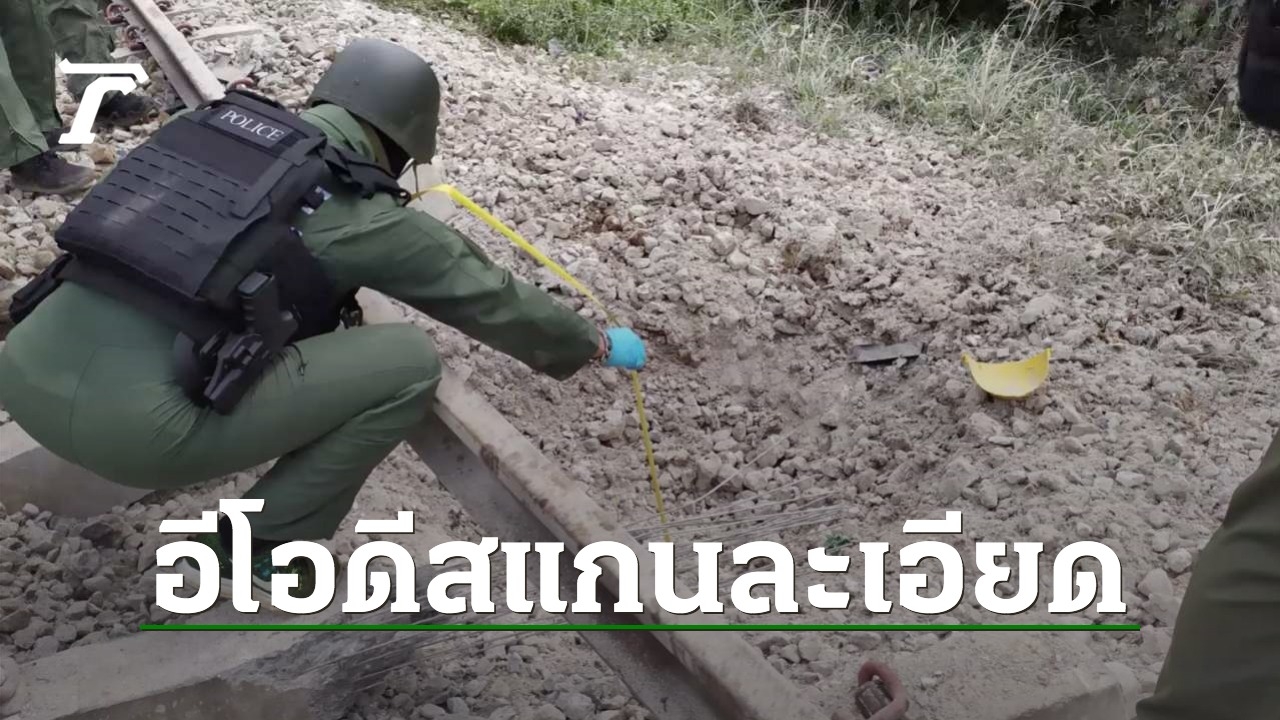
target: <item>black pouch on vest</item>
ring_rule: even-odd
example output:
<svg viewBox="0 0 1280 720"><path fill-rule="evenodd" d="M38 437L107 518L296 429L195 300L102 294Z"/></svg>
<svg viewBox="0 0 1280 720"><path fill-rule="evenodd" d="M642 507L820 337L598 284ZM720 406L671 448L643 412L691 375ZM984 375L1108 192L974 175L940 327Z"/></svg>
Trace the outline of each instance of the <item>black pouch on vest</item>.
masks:
<svg viewBox="0 0 1280 720"><path fill-rule="evenodd" d="M1250 0L1246 31L1240 54L1238 70L1238 85L1241 111L1253 123L1275 130L1280 130L1280 0Z"/></svg>
<svg viewBox="0 0 1280 720"><path fill-rule="evenodd" d="M349 157L328 144L323 132L273 102L250 93L236 91L165 124L151 139L128 154L77 206L54 235L60 247L75 258L59 277L102 291L170 322L177 330L176 373L194 402L228 414L287 343L336 329L341 311L352 298L337 298L330 279L304 245L293 223L298 212L312 212L329 195L325 188L351 184L335 174L335 162ZM378 186L395 185L395 179L383 172Z"/></svg>

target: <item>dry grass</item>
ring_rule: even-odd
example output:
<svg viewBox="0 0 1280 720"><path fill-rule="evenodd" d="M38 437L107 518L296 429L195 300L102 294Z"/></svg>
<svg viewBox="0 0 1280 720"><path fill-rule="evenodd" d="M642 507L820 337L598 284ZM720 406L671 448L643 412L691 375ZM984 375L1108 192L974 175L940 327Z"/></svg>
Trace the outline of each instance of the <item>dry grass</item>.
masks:
<svg viewBox="0 0 1280 720"><path fill-rule="evenodd" d="M1165 61L1149 60L1122 69L1107 62L1081 63L1063 46L1044 43L1025 20L992 30L959 30L933 22L892 26L855 25L812 0L788 10L761 0L714 0L700 3L585 0L383 0L422 7L468 7L474 17L501 5L502 30L482 21L480 28L501 38L538 38L576 32L575 45L591 49L657 39L653 28L682 52L730 69L729 75L740 85L765 85L785 91L798 118L824 133L841 134L852 112L874 111L902 125L944 135L974 154L983 156L1004 186L1019 188L1040 202L1062 200L1086 206L1115 230L1120 246L1140 259L1169 264L1170 272L1185 276L1187 288L1206 298L1236 297L1266 289L1280 267L1280 214L1273 209L1280 194L1280 145L1262 131L1241 124L1231 102L1219 102L1209 110L1168 90L1182 78ZM745 121L755 121L751 107L731 111ZM561 9L544 13L548 2Z"/></svg>
<svg viewBox="0 0 1280 720"><path fill-rule="evenodd" d="M1103 62L1081 63L1062 46L1044 44L1026 25L960 32L934 23L889 29L853 26L816 5L781 13L755 0L739 0L718 14L716 24L699 31L715 62L734 65L739 83L769 83L786 90L801 118L820 130L839 134L850 108L869 108L904 125L950 136L972 153L989 158L994 172L1008 174L1006 186L1026 188L1040 202L1062 200L1091 207L1142 260L1168 263L1170 272L1182 275L1187 289L1204 298L1236 298L1267 291L1280 268L1280 214L1273 209L1280 194L1280 145L1265 131L1242 125L1229 101L1206 110L1167 93L1170 68L1155 61L1121 69Z"/></svg>

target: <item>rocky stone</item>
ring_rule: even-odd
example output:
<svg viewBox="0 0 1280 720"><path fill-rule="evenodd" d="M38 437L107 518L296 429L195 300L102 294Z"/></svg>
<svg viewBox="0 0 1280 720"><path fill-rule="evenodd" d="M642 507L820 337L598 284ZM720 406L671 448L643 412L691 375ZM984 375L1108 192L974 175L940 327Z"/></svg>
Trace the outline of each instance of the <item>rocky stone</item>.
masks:
<svg viewBox="0 0 1280 720"><path fill-rule="evenodd" d="M58 214L63 205L51 198L45 197L38 197L27 206L28 211L34 213L36 216L44 218L51 218Z"/></svg>
<svg viewBox="0 0 1280 720"><path fill-rule="evenodd" d="M1168 553L1165 559L1165 565L1168 570L1175 575L1184 573L1192 567L1193 559L1191 552L1185 548L1178 548Z"/></svg>
<svg viewBox="0 0 1280 720"><path fill-rule="evenodd" d="M1161 529L1167 527L1171 521L1170 516L1162 510L1156 509L1151 509L1147 514L1147 518L1148 522L1153 529Z"/></svg>
<svg viewBox="0 0 1280 720"><path fill-rule="evenodd" d="M1086 446L1077 438L1073 437L1069 437L1061 440L1058 445L1059 449L1064 453L1070 455L1083 455L1088 453Z"/></svg>
<svg viewBox="0 0 1280 720"><path fill-rule="evenodd" d="M1164 570L1157 568L1149 571L1138 584L1138 590L1148 597L1156 595L1165 595L1172 596L1174 592L1172 581L1168 575Z"/></svg>
<svg viewBox="0 0 1280 720"><path fill-rule="evenodd" d="M90 592L98 592L107 593L111 591L113 587L113 582L109 579L101 575L98 575L84 580L82 584L84 588Z"/></svg>
<svg viewBox="0 0 1280 720"><path fill-rule="evenodd" d="M998 487L993 483L984 483L979 492L979 499L982 505L989 510L995 510L999 504L999 496Z"/></svg>
<svg viewBox="0 0 1280 720"><path fill-rule="evenodd" d="M1115 481L1124 488L1132 488L1141 484L1146 479L1143 475L1139 473L1131 471L1125 471L1123 470L1116 473Z"/></svg>
<svg viewBox="0 0 1280 720"><path fill-rule="evenodd" d="M451 695L452 685L448 679L438 675L433 675L420 680L417 689L418 694L430 705L443 705Z"/></svg>
<svg viewBox="0 0 1280 720"><path fill-rule="evenodd" d="M1149 613L1152 619L1166 627L1173 626L1176 622L1178 613L1180 609L1180 600L1173 595L1157 594L1148 599L1144 606L1145 610Z"/></svg>
<svg viewBox="0 0 1280 720"><path fill-rule="evenodd" d="M112 165L117 161L118 155L114 147L110 145L99 143L92 143L86 148L86 153L95 164L104 165Z"/></svg>
<svg viewBox="0 0 1280 720"><path fill-rule="evenodd" d="M801 659L799 653L797 646L792 644L789 644L779 649L778 655L791 664L799 663Z"/></svg>
<svg viewBox="0 0 1280 720"><path fill-rule="evenodd" d="M11 634L13 646L20 650L29 650L34 647L38 637L35 629L28 627Z"/></svg>
<svg viewBox="0 0 1280 720"><path fill-rule="evenodd" d="M986 441L993 437L998 437L1004 435L1004 429L1000 423L983 412L975 412L968 417L965 425L967 433L971 434L974 438Z"/></svg>
<svg viewBox="0 0 1280 720"><path fill-rule="evenodd" d="M53 637L60 643L65 645L73 642L77 639L78 635L75 625L66 623L60 623L55 626Z"/></svg>
<svg viewBox="0 0 1280 720"><path fill-rule="evenodd" d="M1020 323L1025 326L1032 325L1040 320L1050 313L1054 311L1057 305L1057 299L1049 295L1044 295L1035 298L1028 302L1020 318Z"/></svg>
<svg viewBox="0 0 1280 720"><path fill-rule="evenodd" d="M708 243L713 252L720 256L728 256L736 250L736 242L730 234L726 233L716 233Z"/></svg>
<svg viewBox="0 0 1280 720"><path fill-rule="evenodd" d="M556 699L555 704L567 720L589 720L595 712L595 703L591 698L581 693L573 692L566 692L560 694Z"/></svg>
<svg viewBox="0 0 1280 720"><path fill-rule="evenodd" d="M101 568L101 557L97 550L87 549L74 554L64 563L64 567L76 577L81 578L90 578Z"/></svg>
<svg viewBox="0 0 1280 720"><path fill-rule="evenodd" d="M536 707L529 713L528 717L532 720L567 720L566 715L559 709L553 705L543 703Z"/></svg>
<svg viewBox="0 0 1280 720"><path fill-rule="evenodd" d="M742 198L739 202L739 208L744 212L752 216L759 216L768 212L769 206L766 201L758 197L750 196Z"/></svg>
<svg viewBox="0 0 1280 720"><path fill-rule="evenodd" d="M119 517L108 515L100 518L86 525L80 532L80 536L92 542L99 547L114 547L119 544L126 529L123 520Z"/></svg>
<svg viewBox="0 0 1280 720"><path fill-rule="evenodd" d="M731 269L738 270L746 269L750 263L750 258L740 251L736 249L729 254L725 261Z"/></svg>
<svg viewBox="0 0 1280 720"><path fill-rule="evenodd" d="M1065 424L1065 420L1063 416L1060 412L1051 409L1042 413L1039 419L1039 424L1048 429L1061 429Z"/></svg>
<svg viewBox="0 0 1280 720"><path fill-rule="evenodd" d="M56 653L60 648L58 640L52 636L47 636L36 639L31 652L34 659L38 659L51 656Z"/></svg>
<svg viewBox="0 0 1280 720"><path fill-rule="evenodd" d="M811 636L804 636L799 642L797 648L800 658L805 661L811 663L820 660L825 647L820 641Z"/></svg>
<svg viewBox="0 0 1280 720"><path fill-rule="evenodd" d="M0 618L0 633L15 633L28 627L32 618L32 614L30 610L26 608L20 608Z"/></svg>

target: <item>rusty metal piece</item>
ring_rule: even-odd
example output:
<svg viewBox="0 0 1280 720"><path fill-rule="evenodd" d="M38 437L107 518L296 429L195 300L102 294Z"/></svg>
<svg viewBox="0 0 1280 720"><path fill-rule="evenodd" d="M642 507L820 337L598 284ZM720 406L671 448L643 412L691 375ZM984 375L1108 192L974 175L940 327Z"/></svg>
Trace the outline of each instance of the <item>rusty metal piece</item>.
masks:
<svg viewBox="0 0 1280 720"><path fill-rule="evenodd" d="M122 3L111 3L104 9L104 16L108 23L114 25L120 25L126 23L126 18L125 14L127 9Z"/></svg>
<svg viewBox="0 0 1280 720"><path fill-rule="evenodd" d="M178 31L184 36L189 38L195 33L195 27L189 23L183 23L175 26Z"/></svg>
<svg viewBox="0 0 1280 720"><path fill-rule="evenodd" d="M173 4L172 0L157 0L156 4L159 9L163 12L168 12L173 9Z"/></svg>
<svg viewBox="0 0 1280 720"><path fill-rule="evenodd" d="M144 32L142 28L136 25L130 25L125 29L124 36L124 40L127 47L132 51L146 51L146 46L144 39Z"/></svg>
<svg viewBox="0 0 1280 720"><path fill-rule="evenodd" d="M228 90L247 89L251 89L257 86L256 80L249 76L245 76L232 81L227 86Z"/></svg>
<svg viewBox="0 0 1280 720"><path fill-rule="evenodd" d="M855 692L855 704L862 717L866 720L904 720L909 704L904 687L898 674L882 663L874 661L868 661L860 667L858 674L858 687Z"/></svg>

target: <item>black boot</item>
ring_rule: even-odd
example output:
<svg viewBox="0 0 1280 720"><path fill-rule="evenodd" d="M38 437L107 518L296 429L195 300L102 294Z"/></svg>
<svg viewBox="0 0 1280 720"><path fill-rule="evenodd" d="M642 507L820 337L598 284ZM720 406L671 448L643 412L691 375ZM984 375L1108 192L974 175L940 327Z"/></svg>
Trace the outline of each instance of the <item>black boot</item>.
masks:
<svg viewBox="0 0 1280 720"><path fill-rule="evenodd" d="M62 135L69 131L67 128L59 128L54 130L43 132L46 144L50 151L57 152L66 152L80 149L80 146L63 144L58 141Z"/></svg>
<svg viewBox="0 0 1280 720"><path fill-rule="evenodd" d="M107 97L99 108L98 121L104 126L129 127L139 124L151 117L156 109L154 104L149 98L140 95L124 94L115 91Z"/></svg>
<svg viewBox="0 0 1280 720"><path fill-rule="evenodd" d="M90 168L72 164L58 157L51 151L47 151L10 168L14 184L20 190L38 194L47 194L70 195L84 190L92 186L96 179L96 173Z"/></svg>

